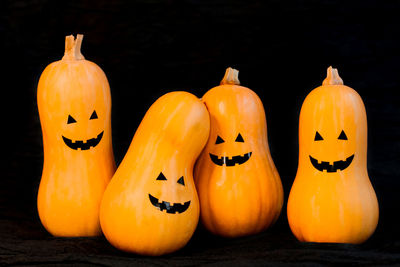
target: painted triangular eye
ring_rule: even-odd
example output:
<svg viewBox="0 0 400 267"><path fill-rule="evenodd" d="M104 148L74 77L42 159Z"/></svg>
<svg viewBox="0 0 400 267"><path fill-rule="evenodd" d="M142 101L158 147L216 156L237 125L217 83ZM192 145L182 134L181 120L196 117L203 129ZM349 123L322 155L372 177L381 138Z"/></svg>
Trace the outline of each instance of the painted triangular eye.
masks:
<svg viewBox="0 0 400 267"><path fill-rule="evenodd" d="M185 185L184 181L184 177L183 176L179 178L177 182L178 183L182 185Z"/></svg>
<svg viewBox="0 0 400 267"><path fill-rule="evenodd" d="M314 141L317 141L324 140L321 135L320 135L318 131L317 130L315 136Z"/></svg>
<svg viewBox="0 0 400 267"><path fill-rule="evenodd" d="M348 139L344 131L342 130L338 138L338 139L343 140L348 140Z"/></svg>
<svg viewBox="0 0 400 267"><path fill-rule="evenodd" d="M68 117L67 124L74 123L76 123L76 120L70 115L68 115Z"/></svg>
<svg viewBox="0 0 400 267"><path fill-rule="evenodd" d="M90 120L95 119L99 118L98 117L96 111L94 110L90 118Z"/></svg>
<svg viewBox="0 0 400 267"><path fill-rule="evenodd" d="M225 141L219 136L218 135L215 143L216 144L224 143Z"/></svg>
<svg viewBox="0 0 400 267"><path fill-rule="evenodd" d="M244 142L244 140L240 133L239 133L235 141L236 142Z"/></svg>
<svg viewBox="0 0 400 267"><path fill-rule="evenodd" d="M162 172L160 172L160 173L156 180L167 180L165 176L164 176Z"/></svg>

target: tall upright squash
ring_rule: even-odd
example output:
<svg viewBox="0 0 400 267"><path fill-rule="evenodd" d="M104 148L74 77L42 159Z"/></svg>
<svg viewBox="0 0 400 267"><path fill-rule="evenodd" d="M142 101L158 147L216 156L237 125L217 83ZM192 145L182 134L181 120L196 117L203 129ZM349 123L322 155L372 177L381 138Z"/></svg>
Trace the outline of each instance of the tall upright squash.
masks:
<svg viewBox="0 0 400 267"><path fill-rule="evenodd" d="M205 227L213 233L228 237L237 237L257 233L267 228L279 217L283 202L283 191L281 181L270 154L267 136L267 127L265 114L262 102L252 90L239 85L238 71L228 68L220 86L211 89L201 98L209 110L211 121L211 127L210 136L206 146L197 162L195 172L195 180L199 195L201 210L201 219Z"/></svg>
<svg viewBox="0 0 400 267"><path fill-rule="evenodd" d="M316 242L354 243L362 243L371 236L377 226L379 214L377 198L368 176L367 167L367 119L363 101L356 91L349 87L345 86L336 69L329 67L327 73L327 77L321 86L311 91L304 101L300 112L299 131L299 158L297 174L290 192L287 211L290 227L295 236L301 241Z"/></svg>
<svg viewBox="0 0 400 267"><path fill-rule="evenodd" d="M148 110L134 136L128 151L107 188L101 204L100 217L101 226L105 236L110 243L117 248L129 252L155 256L173 252L184 246L190 239L197 225L199 216L199 204L196 190L193 179L193 167L196 159L206 143L209 133L209 115L205 106L198 98L188 92L171 92L159 98Z"/></svg>
<svg viewBox="0 0 400 267"><path fill-rule="evenodd" d="M105 74L95 63L85 60L80 51L83 35L78 35L75 41L72 35L66 37L66 44L64 57L60 60L52 63L46 67L40 78L37 91L37 98L39 113L43 136L44 159L43 170L37 200L37 205L40 219L45 228L55 236L73 237L82 236L94 236L100 234L99 213L100 202L104 191L115 170L115 166L111 138L111 98L109 85Z"/></svg>

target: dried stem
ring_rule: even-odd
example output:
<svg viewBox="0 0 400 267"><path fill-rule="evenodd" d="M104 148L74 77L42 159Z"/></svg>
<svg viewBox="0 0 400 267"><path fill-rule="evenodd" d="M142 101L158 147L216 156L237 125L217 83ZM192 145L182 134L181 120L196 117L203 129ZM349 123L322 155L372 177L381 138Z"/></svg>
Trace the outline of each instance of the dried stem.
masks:
<svg viewBox="0 0 400 267"><path fill-rule="evenodd" d="M83 36L82 34L78 34L76 40L73 35L66 36L65 43L65 51L64 55L62 59L65 60L82 60L85 58L84 57L81 53L81 47Z"/></svg>
<svg viewBox="0 0 400 267"><path fill-rule="evenodd" d="M240 85L240 82L238 78L239 71L235 69L228 67L226 70L225 74L221 82L221 85L227 85L225 84L234 85Z"/></svg>
<svg viewBox="0 0 400 267"><path fill-rule="evenodd" d="M332 66L330 66L327 70L327 76L324 80L322 84L325 85L343 85L343 81L340 76L339 77L338 71L336 68L332 68Z"/></svg>

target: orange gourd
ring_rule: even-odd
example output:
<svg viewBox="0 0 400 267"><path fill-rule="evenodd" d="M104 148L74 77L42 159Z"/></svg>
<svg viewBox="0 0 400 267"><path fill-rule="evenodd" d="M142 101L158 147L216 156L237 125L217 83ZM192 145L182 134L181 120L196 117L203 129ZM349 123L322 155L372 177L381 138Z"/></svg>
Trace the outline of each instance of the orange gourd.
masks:
<svg viewBox="0 0 400 267"><path fill-rule="evenodd" d="M313 90L305 99L301 109L299 125L299 161L297 174L291 189L288 201L287 213L290 227L295 236L301 241L313 242L362 243L371 236L377 226L379 214L377 198L368 176L367 167L367 119L364 105L362 100L355 90L344 85L336 70L329 67L327 77L321 86Z"/></svg>
<svg viewBox="0 0 400 267"><path fill-rule="evenodd" d="M117 170L106 190L101 204L100 217L101 227L106 238L112 245L121 250L146 255L155 256L173 252L184 246L190 239L197 225L199 216L199 204L196 190L193 179L193 165L208 139L209 131L209 115L205 106L198 98L188 92L171 92L161 97L150 107L137 130L126 155Z"/></svg>
<svg viewBox="0 0 400 267"><path fill-rule="evenodd" d="M266 118L262 102L253 91L245 87L239 86L238 71L228 68L220 86L214 87L205 94L202 99L209 111L211 120L211 128L210 137L205 148L198 160L195 170L195 180L199 195L201 210L201 220L205 227L213 233L227 237L235 237L258 233L274 223L279 216L283 201L283 191L281 181L270 154L267 136Z"/></svg>
<svg viewBox="0 0 400 267"><path fill-rule="evenodd" d="M93 236L101 234L98 214L102 195L115 170L115 166L111 138L111 98L109 85L105 74L95 63L85 60L80 51L83 35L78 35L76 41L72 35L66 37L66 47L64 57L60 60L52 63L46 67L40 78L37 91L37 97L39 113L43 136L44 159L43 170L37 200L37 205L40 219L45 228L55 236L73 237L82 236Z"/></svg>

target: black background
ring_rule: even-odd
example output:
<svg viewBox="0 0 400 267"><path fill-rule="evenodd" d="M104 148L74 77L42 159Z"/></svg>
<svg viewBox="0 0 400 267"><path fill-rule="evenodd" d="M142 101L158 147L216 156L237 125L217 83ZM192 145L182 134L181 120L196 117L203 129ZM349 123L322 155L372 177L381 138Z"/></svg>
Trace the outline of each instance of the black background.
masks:
<svg viewBox="0 0 400 267"><path fill-rule="evenodd" d="M121 265L135 264L248 264L271 265L295 263L312 264L346 263L373 264L394 264L400 262L399 198L400 160L400 66L400 37L399 1L267 1L144 1L47 1L43 0L21 1L8 1L0 2L1 66L2 165L0 184L0 262L11 264L52 264L61 263ZM82 52L87 59L97 63L105 72L110 82L113 104L112 112L113 144L117 164L121 161L145 112L158 97L169 91L184 90L201 97L207 90L219 84L227 66L238 68L242 85L253 89L263 101L267 115L271 153L282 179L286 200L296 172L298 147L297 132L299 111L305 96L325 78L327 67L331 65L337 68L346 85L358 91L365 103L369 126L368 171L379 201L380 209L380 221L375 234L364 245L322 244L299 243L291 233L286 219L286 201L280 218L275 226L258 235L230 240L214 237L200 227L186 247L173 254L158 258L150 258L118 252L103 237L95 238L64 239L51 237L41 226L36 209L36 196L40 179L43 160L41 132L36 103L36 87L41 73L47 65L63 56L65 35L84 33Z"/></svg>

